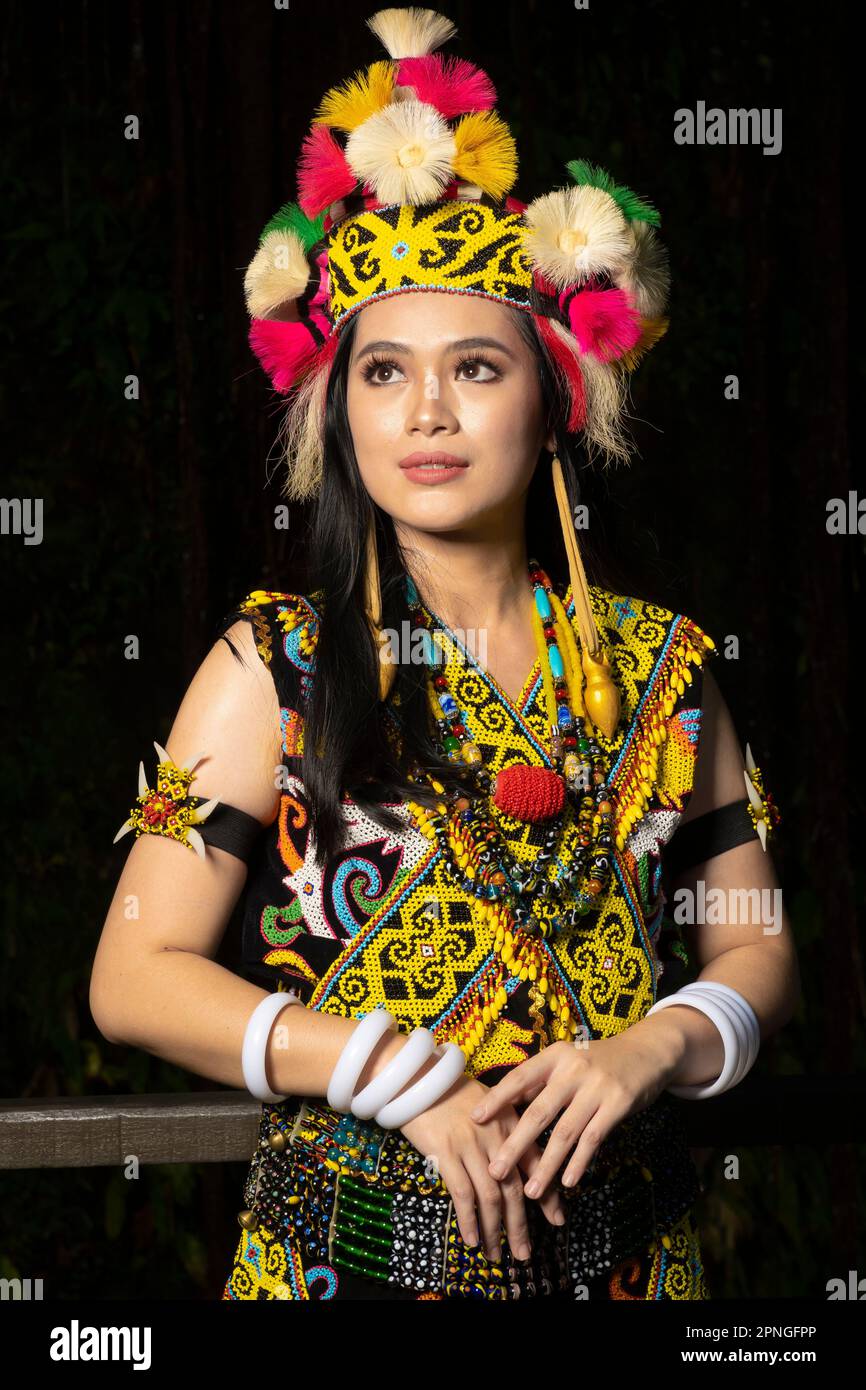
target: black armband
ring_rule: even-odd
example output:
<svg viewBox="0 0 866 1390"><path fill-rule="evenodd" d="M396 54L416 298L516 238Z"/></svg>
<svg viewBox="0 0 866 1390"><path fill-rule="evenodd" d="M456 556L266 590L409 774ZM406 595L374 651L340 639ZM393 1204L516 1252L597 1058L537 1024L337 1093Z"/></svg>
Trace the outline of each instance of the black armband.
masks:
<svg viewBox="0 0 866 1390"><path fill-rule="evenodd" d="M148 785L142 762L139 771L139 794L126 819L115 837L115 842L132 830L137 838L143 834L156 835L177 841L204 858L206 842L247 862L263 826L255 817L216 798L207 799L190 793L189 788L195 776L194 770L203 755L186 764L177 765L159 744L155 744L159 759L155 788Z"/></svg>
<svg viewBox="0 0 866 1390"><path fill-rule="evenodd" d="M199 825L199 833L204 841L247 862L258 839L264 828L256 818L240 809L220 801L204 822ZM191 804L200 804L204 798L190 797Z"/></svg>
<svg viewBox="0 0 866 1390"><path fill-rule="evenodd" d="M677 829L664 851L664 863L672 878L693 867L753 839L759 839L754 821L749 812L749 801L744 798L705 813Z"/></svg>

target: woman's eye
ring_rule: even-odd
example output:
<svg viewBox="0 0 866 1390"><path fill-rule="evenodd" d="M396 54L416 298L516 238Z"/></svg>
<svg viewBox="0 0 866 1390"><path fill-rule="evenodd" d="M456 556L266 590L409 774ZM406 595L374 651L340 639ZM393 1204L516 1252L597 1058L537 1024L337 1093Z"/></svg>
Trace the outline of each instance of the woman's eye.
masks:
<svg viewBox="0 0 866 1390"><path fill-rule="evenodd" d="M479 360L473 359L460 364L459 371L466 380L483 382L497 379L499 374L492 364Z"/></svg>
<svg viewBox="0 0 866 1390"><path fill-rule="evenodd" d="M402 370L396 362L373 361L367 363L362 370L363 379L368 383L375 385L385 385L405 380ZM485 382L497 380L501 377L501 373L492 363L479 359L468 359L458 364L456 370L457 378L475 382Z"/></svg>
<svg viewBox="0 0 866 1390"><path fill-rule="evenodd" d="M365 381L375 384L388 384L399 379L401 375L399 369L395 363L381 362L379 363L371 363L366 366L363 373Z"/></svg>

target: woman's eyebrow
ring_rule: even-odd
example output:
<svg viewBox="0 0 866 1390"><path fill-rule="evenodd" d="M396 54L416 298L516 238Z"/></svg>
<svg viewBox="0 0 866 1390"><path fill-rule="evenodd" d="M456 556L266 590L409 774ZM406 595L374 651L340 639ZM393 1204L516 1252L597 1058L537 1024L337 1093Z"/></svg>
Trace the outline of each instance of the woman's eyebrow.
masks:
<svg viewBox="0 0 866 1390"><path fill-rule="evenodd" d="M489 337L477 336L454 341L449 346L450 351L490 348L496 349L508 356L514 358L516 354L499 340ZM412 350L407 344L389 340L376 340L366 344L357 351L357 358L371 352L391 352L406 355L412 355Z"/></svg>

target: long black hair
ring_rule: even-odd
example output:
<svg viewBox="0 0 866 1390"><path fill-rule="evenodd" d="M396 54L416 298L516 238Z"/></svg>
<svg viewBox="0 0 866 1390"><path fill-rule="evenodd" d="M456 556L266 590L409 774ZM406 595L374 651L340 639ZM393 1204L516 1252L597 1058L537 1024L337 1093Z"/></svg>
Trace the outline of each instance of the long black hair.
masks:
<svg viewBox="0 0 866 1390"><path fill-rule="evenodd" d="M385 730L386 717L378 695L378 658L363 607L367 531L372 517L376 528L382 600L382 626L401 634L411 618L405 591L407 568L391 516L373 502L360 477L348 420L347 379L357 318L343 330L331 369L326 400L323 480L311 521L307 545L308 595L320 590L320 621L311 691L304 708L304 748L300 773L309 798L319 865L342 846L343 792L387 831L396 832L402 825L387 805L409 797L431 807L439 798L431 788L408 781L407 770L413 759L443 783L469 792L473 785L468 771L440 755L431 740L424 663L400 662L392 694L399 691L400 750L397 756ZM543 565L562 597L570 576L548 463L550 456L543 449L528 489L525 515L527 553ZM528 312L510 308L520 333L536 359L548 427L553 431L572 511L580 500L577 467L582 467L579 438L565 431L566 406L557 372ZM590 579L598 576L586 531L581 533L581 549ZM425 600L423 579L413 565L413 578L421 600Z"/></svg>

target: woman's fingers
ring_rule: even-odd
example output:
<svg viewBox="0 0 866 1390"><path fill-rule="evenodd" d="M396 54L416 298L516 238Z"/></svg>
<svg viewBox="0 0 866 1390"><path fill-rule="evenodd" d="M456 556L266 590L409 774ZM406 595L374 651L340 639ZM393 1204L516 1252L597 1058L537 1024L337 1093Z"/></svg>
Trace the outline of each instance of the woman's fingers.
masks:
<svg viewBox="0 0 866 1390"><path fill-rule="evenodd" d="M470 1113L470 1118L479 1123L484 1123L507 1107L534 1098L544 1087L550 1064L543 1052L531 1057L512 1069L502 1080L488 1090L487 1095Z"/></svg>
<svg viewBox="0 0 866 1390"><path fill-rule="evenodd" d="M557 1226L565 1224L567 1213L563 1198L554 1186L548 1185L539 1198L535 1199L545 1217L551 1225ZM530 1179L536 1174L543 1156L542 1151L534 1142L527 1150L520 1162L520 1170Z"/></svg>
<svg viewBox="0 0 866 1390"><path fill-rule="evenodd" d="M475 1189L476 1204L483 1245L488 1260L498 1262L501 1256L501 1228L503 1216L503 1192L501 1184L492 1179L486 1169L486 1155L481 1149L462 1155L464 1165ZM523 1202L522 1188L519 1193L519 1200Z"/></svg>
<svg viewBox="0 0 866 1390"><path fill-rule="evenodd" d="M529 1259L531 1252L531 1243L522 1180L516 1172L499 1184L502 1196L506 1236L510 1250L519 1261Z"/></svg>
<svg viewBox="0 0 866 1390"><path fill-rule="evenodd" d="M545 1087L526 1109L501 1145L494 1151L491 1161L490 1174L500 1181L512 1172L529 1147L563 1109L567 1102L551 1083Z"/></svg>
<svg viewBox="0 0 866 1390"><path fill-rule="evenodd" d="M586 1127L562 1175L563 1185L570 1187L575 1186L583 1177L597 1155L600 1145L614 1126L614 1122L606 1123L599 1111L594 1118L593 1124Z"/></svg>
<svg viewBox="0 0 866 1390"><path fill-rule="evenodd" d="M448 1158L441 1161L439 1171L454 1206L455 1215L462 1240L466 1245L474 1246L479 1244L479 1225L476 1210L476 1194L472 1180L463 1163L457 1158Z"/></svg>
<svg viewBox="0 0 866 1390"><path fill-rule="evenodd" d="M591 1111L575 1102L563 1112L545 1147L542 1158L525 1189L526 1195L537 1199L552 1183L563 1164L567 1165L563 1176L576 1181L571 1175L576 1172L581 1176L612 1127L599 1108Z"/></svg>

